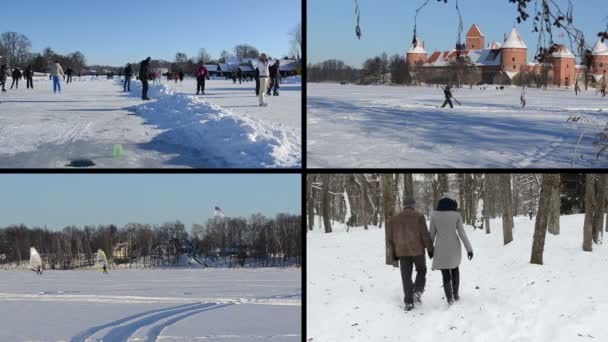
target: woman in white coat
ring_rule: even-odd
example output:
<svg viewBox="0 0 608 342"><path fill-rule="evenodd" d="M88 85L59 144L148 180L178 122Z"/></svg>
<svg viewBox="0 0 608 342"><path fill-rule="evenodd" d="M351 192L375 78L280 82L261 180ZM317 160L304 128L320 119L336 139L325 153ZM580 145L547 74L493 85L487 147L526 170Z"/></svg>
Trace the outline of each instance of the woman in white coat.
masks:
<svg viewBox="0 0 608 342"><path fill-rule="evenodd" d="M461 215L457 210L457 203L452 194L446 193L431 216L430 227L431 238L434 242L434 256L432 270L440 269L442 273L444 289L447 301L451 305L453 301L459 299L458 291L459 285L459 267L461 260L461 240L467 251L469 260L473 259L473 251L463 226Z"/></svg>
<svg viewBox="0 0 608 342"><path fill-rule="evenodd" d="M252 61L252 66L255 71L256 67L259 71L259 76L260 84L258 96L259 96L259 106L267 106L267 103L264 101L269 82L269 78L270 74L269 67L270 63L266 54L262 53L257 61L256 60Z"/></svg>

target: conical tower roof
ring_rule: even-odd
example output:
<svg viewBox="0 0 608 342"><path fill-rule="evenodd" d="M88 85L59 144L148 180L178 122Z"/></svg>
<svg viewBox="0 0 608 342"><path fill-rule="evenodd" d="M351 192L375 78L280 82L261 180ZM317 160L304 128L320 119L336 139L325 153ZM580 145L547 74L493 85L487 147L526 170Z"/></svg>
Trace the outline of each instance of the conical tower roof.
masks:
<svg viewBox="0 0 608 342"><path fill-rule="evenodd" d="M426 50L424 48L424 43L421 41L416 37L415 41L414 42L410 48L407 53L410 54L427 54Z"/></svg>
<svg viewBox="0 0 608 342"><path fill-rule="evenodd" d="M513 28L510 34L505 42L502 47L503 48L514 48L527 49L527 47L524 42L516 28Z"/></svg>
<svg viewBox="0 0 608 342"><path fill-rule="evenodd" d="M574 54L572 54L568 48L564 45L558 45L556 51L551 55L552 57L561 58L575 58Z"/></svg>
<svg viewBox="0 0 608 342"><path fill-rule="evenodd" d="M608 48L605 43L606 42L602 42L602 40L600 37L597 42L592 51L592 53L594 56L598 56L600 55L604 56L608 56Z"/></svg>
<svg viewBox="0 0 608 342"><path fill-rule="evenodd" d="M501 44L495 41L493 41L488 45L488 49L499 49L501 48Z"/></svg>

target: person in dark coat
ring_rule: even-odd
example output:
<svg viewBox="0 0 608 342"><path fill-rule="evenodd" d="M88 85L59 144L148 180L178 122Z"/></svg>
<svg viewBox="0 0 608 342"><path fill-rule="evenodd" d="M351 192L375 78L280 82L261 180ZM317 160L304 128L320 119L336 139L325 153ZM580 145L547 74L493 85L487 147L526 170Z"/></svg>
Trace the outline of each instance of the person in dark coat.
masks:
<svg viewBox="0 0 608 342"><path fill-rule="evenodd" d="M69 67L66 71L67 78L66 83L67 85L67 83L71 83L72 81L73 70L70 68Z"/></svg>
<svg viewBox="0 0 608 342"><path fill-rule="evenodd" d="M148 90L149 86L148 82L149 68L149 64L151 60L151 57L146 57L148 58L144 60L140 63L139 78L142 83L142 100L150 100L148 97Z"/></svg>
<svg viewBox="0 0 608 342"><path fill-rule="evenodd" d="M275 64L270 67L269 66L270 76L270 85L268 89L267 94L269 96L271 95L271 91L274 88L273 96L277 96L279 95L280 81L280 76L281 78L279 67L280 69L280 62L278 59Z"/></svg>
<svg viewBox="0 0 608 342"><path fill-rule="evenodd" d="M449 85L442 89L444 90L445 101L441 107L442 108L444 108L448 103L450 106L450 108L453 108L453 105L451 101L452 95L451 90Z"/></svg>
<svg viewBox="0 0 608 342"><path fill-rule="evenodd" d="M426 248L429 258L433 259L433 246L430 233L427 228L425 216L415 209L416 202L412 199L407 199L404 204L404 210L396 215L389 218L386 225L388 237L387 244L387 254L395 267L395 261L399 260L404 296L405 310L410 312L414 307L414 301L419 305L421 302L421 296L424 291L426 280L426 261L424 253ZM416 269L416 274L415 283L412 283L411 275L412 277L413 265Z"/></svg>
<svg viewBox="0 0 608 342"><path fill-rule="evenodd" d="M124 71L125 78L124 83L123 92L129 91L130 93L130 87L131 79L133 75L133 71L131 66L132 65L128 63L125 68Z"/></svg>
<svg viewBox="0 0 608 342"><path fill-rule="evenodd" d="M182 83L185 75L183 71L179 71L178 75L179 77L180 83Z"/></svg>
<svg viewBox="0 0 608 342"><path fill-rule="evenodd" d="M14 85L17 90L18 88L18 84L19 80L22 76L22 75L21 71L17 68L16 67L13 71L11 76L13 80L10 89L12 89Z"/></svg>
<svg viewBox="0 0 608 342"><path fill-rule="evenodd" d="M201 64L198 69L196 73L197 81L197 90L196 95L200 95L199 94L200 91L204 96L205 92L205 81L209 74L208 69L202 64Z"/></svg>
<svg viewBox="0 0 608 342"><path fill-rule="evenodd" d="M5 86L7 77L8 70L7 72L7 66L4 64L0 66L0 82L2 85L2 92L6 92Z"/></svg>
<svg viewBox="0 0 608 342"><path fill-rule="evenodd" d="M255 93L256 91L256 96L259 96L260 86L259 70L260 69L256 68L254 74L256 84L256 88Z"/></svg>
<svg viewBox="0 0 608 342"><path fill-rule="evenodd" d="M33 72L30 65L29 67L29 64L24 73L24 76L26 80L26 85L28 90L31 86L31 89L35 88L33 86Z"/></svg>
<svg viewBox="0 0 608 342"><path fill-rule="evenodd" d="M436 209L431 217L430 230L431 238L434 243L434 258L432 268L434 270L440 269L442 273L444 291L449 306L459 299L458 288L459 290L459 267L461 260L461 242L465 246L469 260L473 259L473 251L463 226L463 221L461 216L457 209L458 205L453 194L449 193L445 193L443 198L439 201Z"/></svg>
<svg viewBox="0 0 608 342"><path fill-rule="evenodd" d="M243 78L243 73L241 69L239 68L237 72L237 76L239 81L239 84L242 84Z"/></svg>

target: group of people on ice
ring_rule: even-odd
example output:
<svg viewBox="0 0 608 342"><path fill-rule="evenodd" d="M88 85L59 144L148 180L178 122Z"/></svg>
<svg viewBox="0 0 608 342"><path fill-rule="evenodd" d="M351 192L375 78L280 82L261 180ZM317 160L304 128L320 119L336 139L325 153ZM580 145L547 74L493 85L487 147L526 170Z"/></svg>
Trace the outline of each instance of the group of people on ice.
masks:
<svg viewBox="0 0 608 342"><path fill-rule="evenodd" d="M400 268L404 296L405 310L410 311L417 305L421 305L421 298L425 288L427 270L426 266L425 249L429 258L433 260L432 270L441 270L445 295L448 305L452 304L460 299L459 292L460 277L459 266L461 262L461 242L464 244L469 261L473 258L473 250L463 227L463 222L460 214L457 210L458 205L453 194L449 193L444 193L430 219L430 232L427 226L425 216L416 209L416 202L412 199L407 199L404 204L404 210L387 220L387 263ZM415 282L412 282L412 275L414 266L416 270Z"/></svg>
<svg viewBox="0 0 608 342"><path fill-rule="evenodd" d="M31 66L28 66L26 70L22 72L20 69L16 68L10 73L12 79L12 83L10 89L14 89L12 88L18 89L18 85L19 81L24 77L26 81L28 90L29 88L33 89L33 72ZM5 63L0 66L0 81L2 89L2 92L6 92L6 83L9 73L8 69Z"/></svg>

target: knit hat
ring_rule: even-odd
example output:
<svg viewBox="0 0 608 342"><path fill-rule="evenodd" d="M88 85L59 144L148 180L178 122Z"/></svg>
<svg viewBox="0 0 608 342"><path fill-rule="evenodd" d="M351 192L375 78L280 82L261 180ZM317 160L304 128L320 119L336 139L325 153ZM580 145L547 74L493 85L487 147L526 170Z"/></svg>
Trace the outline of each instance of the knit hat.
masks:
<svg viewBox="0 0 608 342"><path fill-rule="evenodd" d="M413 199L406 199L404 202L404 208L415 208L416 206L416 201Z"/></svg>

